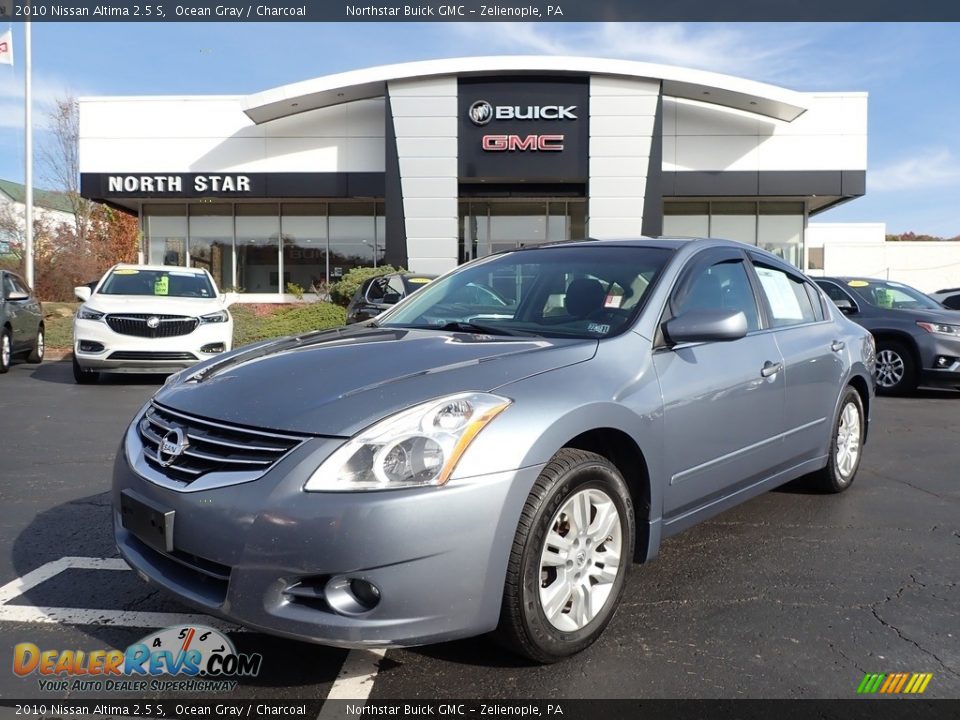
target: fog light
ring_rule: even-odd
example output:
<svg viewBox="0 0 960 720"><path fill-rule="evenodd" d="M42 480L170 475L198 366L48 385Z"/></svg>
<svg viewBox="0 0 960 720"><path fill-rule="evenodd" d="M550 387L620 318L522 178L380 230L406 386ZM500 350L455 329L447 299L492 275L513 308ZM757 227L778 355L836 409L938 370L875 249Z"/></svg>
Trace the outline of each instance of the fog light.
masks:
<svg viewBox="0 0 960 720"><path fill-rule="evenodd" d="M221 353L225 351L225 344L221 342L222 343L213 343L205 345L201 347L201 352L209 354Z"/></svg>
<svg viewBox="0 0 960 720"><path fill-rule="evenodd" d="M332 610L340 614L347 615L359 615L370 611L379 603L381 596L379 589L368 581L358 578L349 578L341 576L331 579L327 584L324 591L326 601Z"/></svg>
<svg viewBox="0 0 960 720"><path fill-rule="evenodd" d="M938 368L946 368L952 365L957 359L949 356L937 356L935 363Z"/></svg>
<svg viewBox="0 0 960 720"><path fill-rule="evenodd" d="M101 343L92 341L80 340L79 343L79 350L82 352L91 352L91 353L104 351L104 345Z"/></svg>

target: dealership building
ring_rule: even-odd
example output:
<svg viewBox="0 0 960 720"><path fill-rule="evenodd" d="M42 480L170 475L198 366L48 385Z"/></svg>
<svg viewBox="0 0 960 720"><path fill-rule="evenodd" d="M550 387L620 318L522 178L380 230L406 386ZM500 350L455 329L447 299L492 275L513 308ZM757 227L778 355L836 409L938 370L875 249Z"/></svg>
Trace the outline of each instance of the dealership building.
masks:
<svg viewBox="0 0 960 720"><path fill-rule="evenodd" d="M289 282L306 289L340 278L350 267L388 263L427 273L441 273L467 260L517 246L582 237L608 238L665 235L725 237L759 245L806 269L810 264L804 236L811 216L864 193L867 150L867 94L860 92L800 92L746 79L685 68L598 58L521 56L444 59L378 67L325 76L244 96L87 97L80 100L81 194L139 215L145 262L206 267L222 287L242 293L244 301L283 301Z"/></svg>

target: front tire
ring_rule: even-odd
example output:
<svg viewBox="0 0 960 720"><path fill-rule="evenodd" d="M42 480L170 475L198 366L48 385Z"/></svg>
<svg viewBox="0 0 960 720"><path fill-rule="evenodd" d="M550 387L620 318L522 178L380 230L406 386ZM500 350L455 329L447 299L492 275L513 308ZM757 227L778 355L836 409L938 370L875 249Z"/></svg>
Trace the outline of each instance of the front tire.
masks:
<svg viewBox="0 0 960 720"><path fill-rule="evenodd" d="M37 364L41 363L43 359L45 351L45 346L44 325L39 326L33 347L27 358L27 363Z"/></svg>
<svg viewBox="0 0 960 720"><path fill-rule="evenodd" d="M815 487L824 493L840 493L849 488L855 478L861 460L865 431L865 415L862 400L858 391L851 386L847 386L842 397L833 429L833 434L827 466L813 476Z"/></svg>
<svg viewBox="0 0 960 720"><path fill-rule="evenodd" d="M915 391L918 385L916 364L913 355L908 347L901 342L893 341L880 341L877 346L876 368L875 372L877 392L881 394L892 395L904 395Z"/></svg>
<svg viewBox="0 0 960 720"><path fill-rule="evenodd" d="M8 373L12 359L12 343L11 334L9 328L5 327L0 330L0 374Z"/></svg>
<svg viewBox="0 0 960 720"><path fill-rule="evenodd" d="M595 642L613 616L620 599L634 547L635 523L630 491L618 469L604 457L581 449L563 448L551 459L539 476L522 511L509 561L498 633L499 639L515 651L539 663L552 663L579 652Z"/></svg>
<svg viewBox="0 0 960 720"><path fill-rule="evenodd" d="M99 372L93 371L85 371L79 364L75 356L74 355L72 362L73 376L76 383L83 385L94 384L98 382L99 378Z"/></svg>

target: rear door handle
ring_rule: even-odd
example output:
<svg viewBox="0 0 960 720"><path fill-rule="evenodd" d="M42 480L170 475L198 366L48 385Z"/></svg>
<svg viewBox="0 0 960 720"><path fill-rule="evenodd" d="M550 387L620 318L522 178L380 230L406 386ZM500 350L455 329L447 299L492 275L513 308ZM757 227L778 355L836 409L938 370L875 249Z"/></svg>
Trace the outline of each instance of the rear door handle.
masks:
<svg viewBox="0 0 960 720"><path fill-rule="evenodd" d="M761 370L761 376L766 378L774 375L781 371L783 367L783 362L774 363L770 361L766 361Z"/></svg>
<svg viewBox="0 0 960 720"><path fill-rule="evenodd" d="M845 342L837 340L834 340L831 344L831 350L834 352L838 352L842 351L845 347Z"/></svg>

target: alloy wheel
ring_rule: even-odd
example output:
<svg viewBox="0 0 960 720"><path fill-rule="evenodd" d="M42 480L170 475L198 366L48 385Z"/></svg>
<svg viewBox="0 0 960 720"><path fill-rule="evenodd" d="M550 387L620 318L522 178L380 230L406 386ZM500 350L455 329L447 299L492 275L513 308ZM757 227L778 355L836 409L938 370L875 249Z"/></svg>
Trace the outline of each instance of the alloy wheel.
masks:
<svg viewBox="0 0 960 720"><path fill-rule="evenodd" d="M45 351L45 347L44 334L43 330L39 330L38 333L36 343L36 355L42 358Z"/></svg>
<svg viewBox="0 0 960 720"><path fill-rule="evenodd" d="M876 360L876 368L875 372L877 384L884 388L891 388L896 386L903 380L905 372L905 366L903 358L895 351L888 349L883 349L878 352Z"/></svg>
<svg viewBox="0 0 960 720"><path fill-rule="evenodd" d="M572 632L582 629L598 616L609 598L620 569L622 550L622 532L620 515L613 500L601 490L593 488L579 491L568 498L553 518L541 555L539 599L544 614L551 625L561 631Z"/></svg>
<svg viewBox="0 0 960 720"><path fill-rule="evenodd" d="M5 367L9 366L11 359L11 351L10 338L8 334L5 333L0 336L0 366Z"/></svg>
<svg viewBox="0 0 960 720"><path fill-rule="evenodd" d="M855 404L851 402L846 404L842 410L838 427L836 447L836 464L838 472L844 480L850 478L856 469L860 453L861 433L861 420L859 411Z"/></svg>

